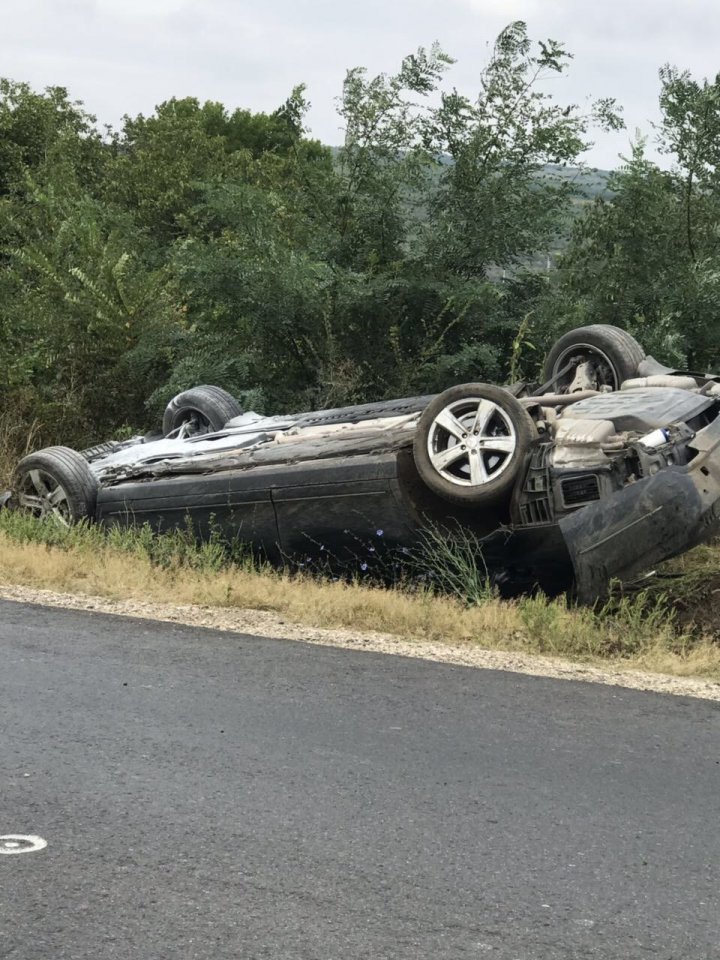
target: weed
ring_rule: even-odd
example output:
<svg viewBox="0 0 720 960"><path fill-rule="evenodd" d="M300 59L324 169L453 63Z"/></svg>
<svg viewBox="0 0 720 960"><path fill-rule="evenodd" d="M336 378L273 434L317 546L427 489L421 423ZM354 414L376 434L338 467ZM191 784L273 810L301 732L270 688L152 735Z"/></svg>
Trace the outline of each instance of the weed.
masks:
<svg viewBox="0 0 720 960"><path fill-rule="evenodd" d="M482 604L496 597L497 592L491 583L479 539L476 535L459 526L451 532L432 527L423 533L419 545L410 555L409 565L420 580L438 592L470 605Z"/></svg>
<svg viewBox="0 0 720 960"><path fill-rule="evenodd" d="M550 601L541 592L533 596L522 598L518 601L518 611L520 618L526 629L529 643L541 652L554 651L553 637L556 637L559 615L558 605Z"/></svg>
<svg viewBox="0 0 720 960"><path fill-rule="evenodd" d="M610 639L608 653L620 656L634 656L663 640L670 643L676 635L675 626L676 613L668 601L667 593L661 592L656 593L644 590L628 595L622 593L620 585L615 584L609 598L598 606L593 613L594 622Z"/></svg>
<svg viewBox="0 0 720 960"><path fill-rule="evenodd" d="M10 486L13 473L18 460L32 450L35 445L39 429L39 425L36 420L29 423L16 415L14 411L10 412L6 411L0 415L0 491Z"/></svg>

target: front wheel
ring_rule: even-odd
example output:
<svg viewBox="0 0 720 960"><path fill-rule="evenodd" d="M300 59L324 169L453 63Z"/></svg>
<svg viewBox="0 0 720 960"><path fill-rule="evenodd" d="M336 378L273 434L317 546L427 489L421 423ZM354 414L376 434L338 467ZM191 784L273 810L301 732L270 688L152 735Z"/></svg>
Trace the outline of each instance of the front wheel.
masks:
<svg viewBox="0 0 720 960"><path fill-rule="evenodd" d="M425 409L419 421L413 445L415 463L421 478L430 489L444 499L457 504L491 506L509 499L529 448L538 435L534 422L523 406L507 391L488 383L456 385L435 397Z"/></svg>
<svg viewBox="0 0 720 960"><path fill-rule="evenodd" d="M163 417L163 433L165 437L182 427L185 436L191 436L217 432L223 429L226 423L244 412L235 398L224 389L211 385L200 385L176 395L168 404Z"/></svg>
<svg viewBox="0 0 720 960"><path fill-rule="evenodd" d="M94 518L98 484L88 465L87 461L81 454L67 447L55 446L38 451L23 458L15 469L11 506L39 519L51 519L66 525Z"/></svg>
<svg viewBox="0 0 720 960"><path fill-rule="evenodd" d="M544 379L550 392L560 394L573 393L589 389L596 390L606 389L618 390L622 382L637 376L639 364L646 357L643 348L629 333L613 325L595 324L571 330L561 337L550 350L544 363Z"/></svg>

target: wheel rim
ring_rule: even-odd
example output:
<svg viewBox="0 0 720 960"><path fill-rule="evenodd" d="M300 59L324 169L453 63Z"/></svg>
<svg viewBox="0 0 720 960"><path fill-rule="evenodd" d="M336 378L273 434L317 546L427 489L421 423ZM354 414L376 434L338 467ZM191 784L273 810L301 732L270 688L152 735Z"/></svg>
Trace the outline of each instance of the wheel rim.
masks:
<svg viewBox="0 0 720 960"><path fill-rule="evenodd" d="M517 435L511 418L501 406L487 399L476 397L463 399L447 405L434 419L428 432L427 451L432 466L442 478L458 486L479 488L493 481L508 468L517 445Z"/></svg>
<svg viewBox="0 0 720 960"><path fill-rule="evenodd" d="M17 500L19 508L41 519L54 519L65 525L69 525L72 519L70 504L67 492L60 482L47 472L40 469L31 469L21 477L18 487Z"/></svg>
<svg viewBox="0 0 720 960"><path fill-rule="evenodd" d="M552 388L554 392L561 393L575 392L571 388L577 374L578 367L585 362L592 365L595 382L595 389L599 389L604 386L610 386L612 390L618 390L620 385L615 368L608 356L599 348L586 344L577 344L566 349L557 359L553 368L553 375L564 368L571 360L577 359L577 363L573 369L556 380ZM588 389L584 386L577 386L576 390Z"/></svg>

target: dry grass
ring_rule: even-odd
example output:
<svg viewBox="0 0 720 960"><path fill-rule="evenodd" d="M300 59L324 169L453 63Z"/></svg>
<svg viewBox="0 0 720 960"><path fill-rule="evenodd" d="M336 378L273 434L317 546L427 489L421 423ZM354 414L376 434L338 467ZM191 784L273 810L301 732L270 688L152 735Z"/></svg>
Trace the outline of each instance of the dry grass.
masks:
<svg viewBox="0 0 720 960"><path fill-rule="evenodd" d="M705 632L697 630L688 618L679 624L673 606L659 589L617 599L598 610L569 607L564 600L550 601L541 596L511 602L489 597L473 604L437 594L426 588L381 588L359 582L335 582L259 568L246 560L232 562L216 543L198 547L183 535L156 538L147 531L115 532L107 535L97 528L53 529L5 512L0 515L1 583L100 597L271 611L302 625L379 631L405 638L452 644L470 644L489 649L560 656L585 663L603 663L686 677L720 678L720 649Z"/></svg>
<svg viewBox="0 0 720 960"><path fill-rule="evenodd" d="M468 608L449 598L436 597L428 592L414 594L365 586L359 583L331 582L269 570L256 571L248 565L233 565L218 571L202 571L178 565L159 566L147 558L108 548L90 551L76 546L67 549L35 543L18 543L0 532L2 559L1 582L119 599L128 597L161 602L258 609L278 612L298 622L376 630L434 640L470 641L494 633L510 636L520 624L512 605L494 602L480 607Z"/></svg>

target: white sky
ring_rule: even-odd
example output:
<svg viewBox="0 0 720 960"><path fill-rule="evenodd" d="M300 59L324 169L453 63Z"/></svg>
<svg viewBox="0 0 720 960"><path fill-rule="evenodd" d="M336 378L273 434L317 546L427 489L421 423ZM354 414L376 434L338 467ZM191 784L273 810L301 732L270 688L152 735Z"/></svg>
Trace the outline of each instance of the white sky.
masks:
<svg viewBox="0 0 720 960"><path fill-rule="evenodd" d="M532 39L554 38L563 42L576 57L566 77L551 80L549 88L562 102L582 102L589 97L614 96L625 107L626 132L600 136L586 160L599 167L615 167L638 128L653 138L651 123L657 120L658 68L668 61L700 78L720 73L720 0L593 0L317 0L0 0L0 75L29 82L32 86L63 85L103 122L118 126L123 114L149 113L157 103L172 96L219 100L227 106L269 111L280 105L296 83L306 82L312 107L307 120L314 136L335 145L343 139L334 105L347 67L363 65L372 73L395 71L404 55L435 40L457 60L449 81L469 96L476 92L478 75L495 36L510 20L525 19Z"/></svg>

